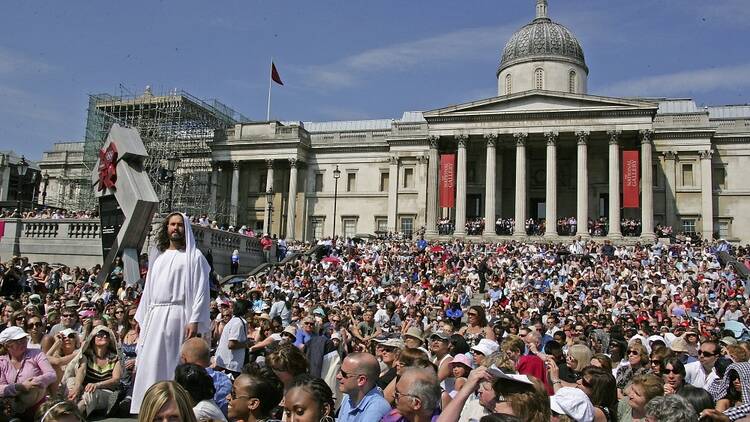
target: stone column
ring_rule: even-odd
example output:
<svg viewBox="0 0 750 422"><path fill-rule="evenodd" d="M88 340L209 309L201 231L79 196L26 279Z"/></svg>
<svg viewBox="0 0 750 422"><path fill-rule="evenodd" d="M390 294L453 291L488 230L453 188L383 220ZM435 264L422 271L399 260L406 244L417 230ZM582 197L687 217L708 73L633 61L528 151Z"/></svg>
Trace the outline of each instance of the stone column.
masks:
<svg viewBox="0 0 750 422"><path fill-rule="evenodd" d="M264 201L264 221L263 232L271 235L272 225L272 212L269 208L267 201ZM266 159L267 172L266 181L266 194L269 190L273 191L273 184L274 170L273 168L274 160L270 159Z"/></svg>
<svg viewBox="0 0 750 422"><path fill-rule="evenodd" d="M516 141L516 178L515 201L515 222L513 235L517 237L526 237L525 222L527 209L526 196L526 144L528 133L523 132L513 133Z"/></svg>
<svg viewBox="0 0 750 422"><path fill-rule="evenodd" d="M620 175L619 142L620 130L611 130L607 132L609 139L609 227L608 236L611 238L621 238L620 215Z"/></svg>
<svg viewBox="0 0 750 422"><path fill-rule="evenodd" d="M218 213L218 189L219 181L218 183L219 171L220 167L218 163L212 163L212 170L210 182L211 195L210 200L210 214L209 218L213 220Z"/></svg>
<svg viewBox="0 0 750 422"><path fill-rule="evenodd" d="M459 236L463 236L466 232L465 228L466 218L466 175L466 146L468 139L468 135L464 134L454 135L458 145L457 158L456 196L456 214L454 235Z"/></svg>
<svg viewBox="0 0 750 422"><path fill-rule="evenodd" d="M388 230L392 232L396 232L397 226L397 198L398 190L399 168L399 160L397 156L394 155L389 158L389 180L388 203L388 214L387 218Z"/></svg>
<svg viewBox="0 0 750 422"><path fill-rule="evenodd" d="M233 171L232 176L231 192L230 201L230 224L236 226L238 221L238 211L239 189L240 161L232 161L232 167Z"/></svg>
<svg viewBox="0 0 750 422"><path fill-rule="evenodd" d="M483 135L486 140L486 152L485 201L485 228L484 235L495 235L496 205L496 144L498 136L496 132Z"/></svg>
<svg viewBox="0 0 750 422"><path fill-rule="evenodd" d="M587 166L587 146L589 138L589 131L576 131L577 143L577 213L576 217L577 225L576 235L585 238L589 237L588 227L589 209L588 171Z"/></svg>
<svg viewBox="0 0 750 422"><path fill-rule="evenodd" d="M701 163L701 198L702 220L702 226L701 233L704 239L713 240L713 206L712 195L713 191L712 180L712 150L710 150L699 151Z"/></svg>
<svg viewBox="0 0 750 422"><path fill-rule="evenodd" d="M677 154L673 151L666 151L663 153L664 161L665 183L665 213L666 225L671 227L674 231L677 225L676 216L676 168Z"/></svg>
<svg viewBox="0 0 750 422"><path fill-rule="evenodd" d="M427 198L426 221L426 235L437 235L438 190L439 176L439 136L433 135L428 136L429 146L428 165Z"/></svg>
<svg viewBox="0 0 750 422"><path fill-rule="evenodd" d="M289 158L290 168L290 172L289 189L287 205L286 238L291 240L295 239L296 202L297 198L297 181L298 177L297 170L298 160L295 158Z"/></svg>
<svg viewBox="0 0 750 422"><path fill-rule="evenodd" d="M416 156L417 164L417 177L416 181L417 193L417 203L415 224L419 224L426 228L426 190L422 188L427 185L428 169L428 156L424 154L419 154Z"/></svg>
<svg viewBox="0 0 750 422"><path fill-rule="evenodd" d="M641 130L639 133L641 137L641 198L642 202L641 207L642 214L641 221L642 226L641 235L644 239L650 240L655 238L654 231L653 182L652 144L653 131L649 130Z"/></svg>
<svg viewBox="0 0 750 422"><path fill-rule="evenodd" d="M546 140L546 173L545 224L545 237L557 237L557 232L557 177L556 154L556 148L558 137L558 132L553 131L544 133Z"/></svg>

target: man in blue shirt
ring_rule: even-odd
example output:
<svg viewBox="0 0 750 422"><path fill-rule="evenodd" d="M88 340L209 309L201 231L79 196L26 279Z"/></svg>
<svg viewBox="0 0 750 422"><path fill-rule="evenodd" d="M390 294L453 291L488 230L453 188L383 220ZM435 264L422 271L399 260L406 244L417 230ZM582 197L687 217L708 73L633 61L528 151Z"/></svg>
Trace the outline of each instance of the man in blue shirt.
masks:
<svg viewBox="0 0 750 422"><path fill-rule="evenodd" d="M383 396L381 390L376 385L380 373L380 369L377 359L369 353L354 353L347 356L342 363L337 378L339 390L344 393L339 411L337 422L361 422L380 421L392 408Z"/></svg>

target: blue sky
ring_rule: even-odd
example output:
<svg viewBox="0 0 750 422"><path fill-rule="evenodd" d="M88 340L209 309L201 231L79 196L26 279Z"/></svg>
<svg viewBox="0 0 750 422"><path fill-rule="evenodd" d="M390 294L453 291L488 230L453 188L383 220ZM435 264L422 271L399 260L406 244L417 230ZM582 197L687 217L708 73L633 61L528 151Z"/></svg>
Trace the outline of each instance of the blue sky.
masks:
<svg viewBox="0 0 750 422"><path fill-rule="evenodd" d="M201 98L216 98L254 120L264 120L270 56L274 57L285 87L274 87L272 117L282 120L339 120L377 118L399 118L404 111L427 110L495 95L495 72L503 46L513 32L533 18L535 0L403 1L320 0L316 1L88 1L4 2L0 8L0 150L12 149L36 160L57 141L83 140L88 94L128 92L139 93L149 84L157 94L179 87ZM745 0L550 0L550 17L571 29L583 46L589 70L589 93L598 95L691 97L701 104L750 104L750 11Z"/></svg>

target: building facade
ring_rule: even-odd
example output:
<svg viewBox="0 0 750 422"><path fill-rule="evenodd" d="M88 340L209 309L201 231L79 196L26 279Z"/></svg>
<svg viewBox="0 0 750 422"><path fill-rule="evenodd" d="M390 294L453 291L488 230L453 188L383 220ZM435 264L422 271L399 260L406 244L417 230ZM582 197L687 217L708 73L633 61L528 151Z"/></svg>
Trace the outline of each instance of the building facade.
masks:
<svg viewBox="0 0 750 422"><path fill-rule="evenodd" d="M623 239L619 221L639 220L643 240L654 239L656 225L672 227L675 232L686 232L736 241L750 241L750 186L742 171L750 165L750 106L697 107L692 99L646 98L615 98L592 95L587 92L588 69L582 47L570 30L548 18L547 0L536 0L536 18L516 32L507 43L496 71L498 96L423 112L407 112L399 119L323 122L255 122L234 124L211 144L210 208L205 211L238 226L245 226L286 237L307 240L331 236L392 231L410 233L423 227L428 236L437 236L437 222L444 218L455 222L455 236L466 236L465 221L484 217L486 238L497 238L493 229L495 219L513 219L515 237L526 238L525 221L531 219L553 222L560 218L576 217L576 233L586 237L588 219L607 220L610 239ZM623 208L622 151L636 152L640 164L638 208ZM456 154L455 208L439 208L440 155ZM559 239L555 224L548 224L542 238Z"/></svg>

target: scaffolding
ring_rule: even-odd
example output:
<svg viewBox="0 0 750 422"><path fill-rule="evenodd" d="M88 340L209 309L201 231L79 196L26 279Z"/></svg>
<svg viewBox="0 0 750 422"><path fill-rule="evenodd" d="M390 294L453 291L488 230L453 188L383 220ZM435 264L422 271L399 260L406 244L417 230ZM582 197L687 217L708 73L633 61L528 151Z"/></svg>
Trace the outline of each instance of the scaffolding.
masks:
<svg viewBox="0 0 750 422"><path fill-rule="evenodd" d="M211 175L212 171L211 148L214 142L226 136L226 130L237 123L250 120L217 100L203 101L184 91L175 90L165 95L154 95L148 87L142 96L118 96L107 94L91 95L89 101L84 152L84 165L89 176L94 170L99 152L113 123L138 129L149 156L144 165L160 200L161 212L166 212L169 194L169 183L158 177L168 158L175 157L180 159L175 176L172 201L175 209L194 215L213 212L219 215L227 212L227 204L217 203L215 211L211 209ZM78 206L81 210L96 207L96 200L90 180L80 180L87 185L79 189L90 194L81 196Z"/></svg>

